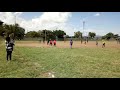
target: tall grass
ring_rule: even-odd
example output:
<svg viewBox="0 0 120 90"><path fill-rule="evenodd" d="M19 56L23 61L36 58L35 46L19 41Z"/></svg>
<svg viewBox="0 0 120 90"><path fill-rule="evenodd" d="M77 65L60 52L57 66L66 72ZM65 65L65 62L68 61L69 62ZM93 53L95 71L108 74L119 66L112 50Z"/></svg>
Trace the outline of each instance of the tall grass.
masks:
<svg viewBox="0 0 120 90"><path fill-rule="evenodd" d="M6 58L6 53L5 48L3 43L1 46L0 44L0 77L5 78L29 78L51 78L50 73L52 73L55 77L56 78L119 78L120 76L120 49L118 48L74 48L73 49L67 48L58 48L54 47L46 48L34 47L28 48L30 47L21 47L15 46L13 53L12 61L7 61Z"/></svg>

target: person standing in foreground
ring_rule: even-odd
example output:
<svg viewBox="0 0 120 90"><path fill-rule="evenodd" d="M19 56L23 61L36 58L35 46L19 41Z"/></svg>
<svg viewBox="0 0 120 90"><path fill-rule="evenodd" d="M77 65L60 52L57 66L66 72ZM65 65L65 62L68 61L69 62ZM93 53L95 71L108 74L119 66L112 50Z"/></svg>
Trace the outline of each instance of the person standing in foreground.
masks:
<svg viewBox="0 0 120 90"><path fill-rule="evenodd" d="M7 62L8 61L8 57L11 61L12 53L13 49L12 44L11 42L7 42L6 45L7 58Z"/></svg>
<svg viewBox="0 0 120 90"><path fill-rule="evenodd" d="M13 50L13 46L15 46L14 41L12 38L10 42L12 47L12 52Z"/></svg>
<svg viewBox="0 0 120 90"><path fill-rule="evenodd" d="M6 38L5 45L6 43L6 49L7 55L6 56L8 61L8 57L11 61L12 53L13 49L14 41L10 39L10 38L9 34Z"/></svg>
<svg viewBox="0 0 120 90"><path fill-rule="evenodd" d="M70 43L70 48L72 48L73 42L71 38Z"/></svg>

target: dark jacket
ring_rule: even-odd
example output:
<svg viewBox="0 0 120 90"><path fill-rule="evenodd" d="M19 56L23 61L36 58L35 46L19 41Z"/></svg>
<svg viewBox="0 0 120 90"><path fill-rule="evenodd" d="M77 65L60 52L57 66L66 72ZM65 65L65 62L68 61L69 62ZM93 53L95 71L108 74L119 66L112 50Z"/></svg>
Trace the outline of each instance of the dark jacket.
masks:
<svg viewBox="0 0 120 90"><path fill-rule="evenodd" d="M12 51L13 49L13 43L10 42L6 44L6 51Z"/></svg>

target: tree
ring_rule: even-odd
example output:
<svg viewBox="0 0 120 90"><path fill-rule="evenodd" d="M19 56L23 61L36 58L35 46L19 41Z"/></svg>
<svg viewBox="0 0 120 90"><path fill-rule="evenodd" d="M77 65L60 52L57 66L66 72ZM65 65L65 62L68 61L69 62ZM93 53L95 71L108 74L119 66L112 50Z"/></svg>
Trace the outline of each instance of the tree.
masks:
<svg viewBox="0 0 120 90"><path fill-rule="evenodd" d="M120 35L116 34L113 36L115 39L119 37L119 36Z"/></svg>
<svg viewBox="0 0 120 90"><path fill-rule="evenodd" d="M4 24L3 23L0 19L0 25Z"/></svg>
<svg viewBox="0 0 120 90"><path fill-rule="evenodd" d="M114 34L110 32L107 34L106 35L106 39L108 40L114 37Z"/></svg>
<svg viewBox="0 0 120 90"><path fill-rule="evenodd" d="M51 30L39 30L38 33L40 36L41 37L43 38L43 42L46 40L51 39L55 39L56 37Z"/></svg>
<svg viewBox="0 0 120 90"><path fill-rule="evenodd" d="M3 27L6 34L9 34L13 33L13 28L11 28L15 26L4 24Z"/></svg>
<svg viewBox="0 0 120 90"><path fill-rule="evenodd" d="M106 39L106 36L102 36L102 39Z"/></svg>
<svg viewBox="0 0 120 90"><path fill-rule="evenodd" d="M19 26L19 24L15 24L15 26L14 24L12 28L11 26L11 34L12 34L14 38L12 39L20 39L20 40L24 38L25 33L25 29Z"/></svg>
<svg viewBox="0 0 120 90"><path fill-rule="evenodd" d="M78 39L82 38L82 33L79 31L75 32L74 33L74 37L76 38L80 38Z"/></svg>
<svg viewBox="0 0 120 90"><path fill-rule="evenodd" d="M42 37L42 33L44 33L40 30L36 33L38 33L40 37Z"/></svg>
<svg viewBox="0 0 120 90"><path fill-rule="evenodd" d="M94 32L89 32L89 36L92 38L94 38L96 35L96 33Z"/></svg>
<svg viewBox="0 0 120 90"><path fill-rule="evenodd" d="M76 32L74 32L74 36L75 38L79 38L79 41L81 38L81 45L83 40L82 41L83 37L82 39L82 32L78 31Z"/></svg>
<svg viewBox="0 0 120 90"><path fill-rule="evenodd" d="M66 34L66 38L69 38L71 36L67 35Z"/></svg>
<svg viewBox="0 0 120 90"><path fill-rule="evenodd" d="M18 25L20 24L10 25L4 24L3 27L3 32L1 32L7 34L5 35L10 35L12 39L23 39L24 37L25 31L26 30Z"/></svg>
<svg viewBox="0 0 120 90"><path fill-rule="evenodd" d="M3 23L0 19L0 36L3 36L4 30L3 29L3 25L2 27Z"/></svg>
<svg viewBox="0 0 120 90"><path fill-rule="evenodd" d="M54 32L53 30L53 35L58 37L59 38L65 38L63 36L67 34L63 31L61 30L55 30Z"/></svg>
<svg viewBox="0 0 120 90"><path fill-rule="evenodd" d="M0 28L0 36L4 36L5 31L1 25Z"/></svg>
<svg viewBox="0 0 120 90"><path fill-rule="evenodd" d="M51 30L47 30L46 33L46 37L47 41L49 39L55 39L56 38L56 34L55 36Z"/></svg>
<svg viewBox="0 0 120 90"><path fill-rule="evenodd" d="M46 37L46 40L51 38L52 40L53 36L53 32L49 30L42 30L41 35L43 38L44 40Z"/></svg>
<svg viewBox="0 0 120 90"><path fill-rule="evenodd" d="M114 34L111 32L108 33L104 36L103 37L108 40L111 40L109 39L114 38ZM116 36L116 35L115 34L115 36Z"/></svg>
<svg viewBox="0 0 120 90"><path fill-rule="evenodd" d="M26 37L37 38L35 37L40 37L40 34L38 32L34 31L31 31L26 33Z"/></svg>

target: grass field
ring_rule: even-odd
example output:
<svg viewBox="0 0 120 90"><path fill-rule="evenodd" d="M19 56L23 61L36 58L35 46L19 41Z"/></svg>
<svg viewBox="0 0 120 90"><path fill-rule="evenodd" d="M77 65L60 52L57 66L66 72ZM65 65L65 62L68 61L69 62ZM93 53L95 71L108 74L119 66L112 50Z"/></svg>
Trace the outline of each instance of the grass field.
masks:
<svg viewBox="0 0 120 90"><path fill-rule="evenodd" d="M110 42L106 42L106 46L105 48L101 48L101 42L99 42L99 46L97 47L95 44L95 42L89 42L86 46L77 41L73 43L73 47L74 48L70 49L69 42L57 42L57 46L56 47L47 45L36 41L16 41L16 44L13 52L13 56L12 61L6 61L6 54L4 41L0 46L0 78L55 78L103 78L120 78L120 44L116 44L118 43L112 41Z"/></svg>

